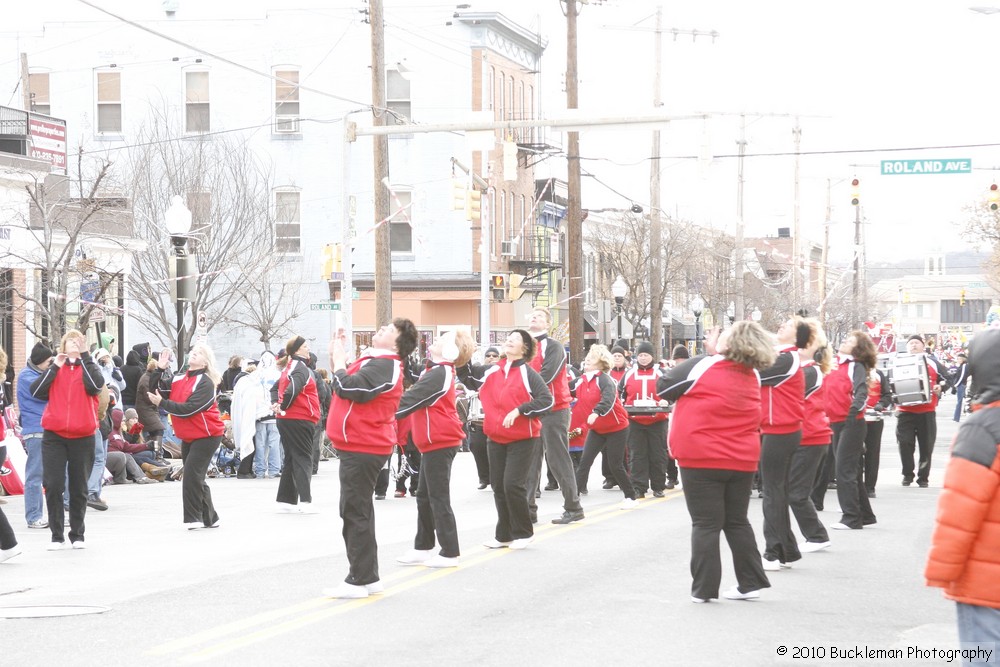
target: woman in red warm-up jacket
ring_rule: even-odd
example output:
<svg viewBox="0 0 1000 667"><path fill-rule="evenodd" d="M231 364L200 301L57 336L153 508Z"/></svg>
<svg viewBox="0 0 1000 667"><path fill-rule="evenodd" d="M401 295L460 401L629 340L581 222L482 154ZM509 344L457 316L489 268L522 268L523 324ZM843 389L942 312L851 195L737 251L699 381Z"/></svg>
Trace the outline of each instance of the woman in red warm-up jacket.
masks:
<svg viewBox="0 0 1000 667"><path fill-rule="evenodd" d="M280 512L314 514L311 492L312 454L316 424L320 417L320 409L317 386L314 374L309 367L310 346L304 337L296 335L288 340L285 347L286 357L279 379L271 386L271 399L284 454L283 472L277 490L276 500Z"/></svg>
<svg viewBox="0 0 1000 667"><path fill-rule="evenodd" d="M586 415L586 422L589 427L581 460L576 472L577 488L586 493L591 466L599 452L604 451L610 466L612 475L625 497L620 506L621 509L631 509L637 506L635 492L624 466L624 454L628 439L629 419L618 394L618 383L608 374L614 361L611 354L604 345L592 345L584 361L584 372L571 387L576 399L572 409L574 415Z"/></svg>
<svg viewBox="0 0 1000 667"><path fill-rule="evenodd" d="M63 495L68 470L70 527L69 539L73 548L84 549L85 516L87 507L87 483L95 457L94 437L98 427L97 411L99 394L104 382L102 373L87 351L86 337L80 332L73 330L63 336L59 352L47 370L32 383L31 394L36 398L48 401L41 422L44 431L42 443L43 480L52 541L49 550L65 549Z"/></svg>
<svg viewBox="0 0 1000 667"><path fill-rule="evenodd" d="M171 358L170 350L163 350L157 361L158 377L151 378L151 385L157 386L157 393L147 393L149 400L172 416L171 422L175 433L182 441L182 458L184 465L182 488L184 524L189 530L219 527L219 517L215 510L206 476L213 455L220 445L224 429L216 404L216 388L221 378L215 367L214 354L207 345L197 344L189 352L187 370L171 376L165 372Z"/></svg>
<svg viewBox="0 0 1000 667"><path fill-rule="evenodd" d="M498 516L495 537L483 544L488 548L525 549L533 539L533 528L530 518L527 487L533 451L540 446L541 424L538 416L553 406L553 398L544 380L528 363L536 351L536 340L527 330L517 329L510 333L503 346L505 358L490 367L475 367L463 376L467 385L480 386L479 395L484 414L484 431L487 436L491 484Z"/></svg>
<svg viewBox="0 0 1000 667"><path fill-rule="evenodd" d="M412 549L396 561L406 565L424 565L430 567L456 567L460 554L456 523L450 500L450 478L453 460L466 435L456 407L455 367L467 364L475 349L475 343L466 332L441 335L428 349L429 359L417 382L404 393L396 414L397 421L409 417L411 424L410 435L421 456L420 471L415 495L417 507L417 531ZM435 554L435 533L441 550Z"/></svg>

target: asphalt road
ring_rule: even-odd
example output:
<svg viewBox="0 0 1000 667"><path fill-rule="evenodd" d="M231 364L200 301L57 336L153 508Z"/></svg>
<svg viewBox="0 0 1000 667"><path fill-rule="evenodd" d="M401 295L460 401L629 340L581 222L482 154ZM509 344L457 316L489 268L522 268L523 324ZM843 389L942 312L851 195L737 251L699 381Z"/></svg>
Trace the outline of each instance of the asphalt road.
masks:
<svg viewBox="0 0 1000 667"><path fill-rule="evenodd" d="M337 461L324 462L313 486L318 516L278 515L273 504L277 480L210 480L222 526L217 530L188 532L181 527L180 484L108 486L109 512L87 511L87 550L47 552L48 532L24 528L22 499L9 497L5 506L25 553L0 567L0 665L287 665L419 665L828 664L948 664L944 659L918 660L905 651L958 648L953 606L921 579L947 450L957 426L950 420L952 400L939 407L939 435L931 488L901 487L892 420L887 423L877 499L873 501L879 524L861 531L833 532L831 549L806 556L791 569L770 574L772 585L757 601L690 603L689 547L690 523L679 488L662 499L646 498L635 511L619 511L620 491L601 491L598 469L583 501L587 519L565 527L547 523L561 511L559 491L543 493L535 542L523 552L487 551L480 543L492 536L495 516L491 491L478 491L472 455L457 456L451 485L463 551L461 567L446 571L396 565L395 557L411 547L415 523L414 500L390 498L375 505L384 595L353 601L325 600L320 591L342 580L348 570L337 513ZM54 618L1 618L14 607L52 607L87 604L108 609L104 613ZM833 647L904 650L904 657L881 660L833 658ZM833 491L821 516L827 524L839 520ZM750 517L762 543L760 502L753 500ZM736 583L725 546L723 589ZM792 659L797 647L813 658Z"/></svg>

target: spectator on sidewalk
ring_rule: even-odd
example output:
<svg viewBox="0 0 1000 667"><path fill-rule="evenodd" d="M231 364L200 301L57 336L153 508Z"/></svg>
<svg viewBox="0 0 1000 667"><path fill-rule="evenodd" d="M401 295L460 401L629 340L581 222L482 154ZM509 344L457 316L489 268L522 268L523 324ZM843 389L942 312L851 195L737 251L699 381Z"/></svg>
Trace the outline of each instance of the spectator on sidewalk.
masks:
<svg viewBox="0 0 1000 667"><path fill-rule="evenodd" d="M52 362L53 352L44 342L38 341L32 349L27 364L18 375L16 391L22 439L27 453L24 487L25 518L29 529L44 529L48 527L47 513L45 510L42 486L43 466L42 461L42 441L44 430L41 423L46 401L34 397L30 390L32 383L40 377L49 367Z"/></svg>

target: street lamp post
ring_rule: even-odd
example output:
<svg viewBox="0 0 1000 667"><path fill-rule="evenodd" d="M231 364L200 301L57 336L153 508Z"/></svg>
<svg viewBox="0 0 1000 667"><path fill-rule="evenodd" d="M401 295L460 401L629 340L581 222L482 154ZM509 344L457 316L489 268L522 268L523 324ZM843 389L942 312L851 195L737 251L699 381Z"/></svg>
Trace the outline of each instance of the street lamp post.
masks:
<svg viewBox="0 0 1000 667"><path fill-rule="evenodd" d="M624 298L628 291L628 286L625 282L622 276L619 275L614 282L611 287L612 294L615 300L617 311L617 340L622 339L622 324L623 304Z"/></svg>
<svg viewBox="0 0 1000 667"><path fill-rule="evenodd" d="M705 304L703 299L699 296L695 296L691 302L691 309L695 319L696 337L695 354L700 354L703 350L701 326L701 318Z"/></svg>
<svg viewBox="0 0 1000 667"><path fill-rule="evenodd" d="M170 236L173 252L169 260L169 271L171 275L171 296L175 299L177 323L177 350L178 364L180 365L184 357L184 344L183 325L185 301L193 301L196 287L191 264L192 257L188 253L187 244L192 221L192 215L179 195L172 196L171 204L165 213L165 227Z"/></svg>

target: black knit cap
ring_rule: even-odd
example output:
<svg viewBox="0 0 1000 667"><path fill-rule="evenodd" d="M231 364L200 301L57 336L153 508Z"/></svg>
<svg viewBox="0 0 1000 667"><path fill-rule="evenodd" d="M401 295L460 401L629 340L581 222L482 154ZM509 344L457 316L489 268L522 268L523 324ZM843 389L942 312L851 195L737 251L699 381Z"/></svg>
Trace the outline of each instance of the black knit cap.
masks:
<svg viewBox="0 0 1000 667"><path fill-rule="evenodd" d="M636 345L635 352L636 356L645 353L654 356L654 349L652 343L648 341L641 341Z"/></svg>
<svg viewBox="0 0 1000 667"><path fill-rule="evenodd" d="M29 359L32 364L37 366L49 359L53 356L52 350L43 343L41 342L37 342L31 351Z"/></svg>
<svg viewBox="0 0 1000 667"><path fill-rule="evenodd" d="M625 355L625 351L621 346L617 345L616 345L611 349L611 354L620 354Z"/></svg>

